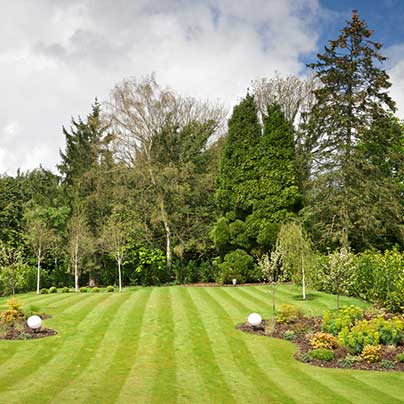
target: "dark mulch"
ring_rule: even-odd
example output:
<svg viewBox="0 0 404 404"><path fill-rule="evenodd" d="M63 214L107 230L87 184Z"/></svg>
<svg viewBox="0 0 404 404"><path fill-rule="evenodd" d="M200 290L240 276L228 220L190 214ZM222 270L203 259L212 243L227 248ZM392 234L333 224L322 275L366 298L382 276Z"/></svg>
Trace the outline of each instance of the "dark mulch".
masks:
<svg viewBox="0 0 404 404"><path fill-rule="evenodd" d="M7 326L5 333L0 334L0 340L24 340L37 339L52 336L57 334L57 331L50 329L42 327L40 329L36 330L29 328L24 319L19 319L14 324ZM45 314L40 314L41 319L48 319L53 316Z"/></svg>
<svg viewBox="0 0 404 404"><path fill-rule="evenodd" d="M274 325L272 321L264 320L260 326L252 326L247 323L238 324L236 328L242 331L256 334L290 341L295 343L298 349L294 356L298 360L315 366L331 368L347 368L338 363L341 359L345 358L348 352L345 348L339 347L334 350L335 359L331 361L315 360L308 357L307 353L313 349L309 342L311 334L321 331L321 317L304 317L289 324L277 323ZM396 362L396 355L400 353L404 353L404 346L399 346L394 349L386 346L382 346L382 360L386 360L392 362L394 367L388 370L382 366L382 362L374 363L369 363L363 360L359 362L355 362L350 365L348 369L387 371L404 371L404 363ZM284 337L286 331L293 331L295 334L293 340Z"/></svg>

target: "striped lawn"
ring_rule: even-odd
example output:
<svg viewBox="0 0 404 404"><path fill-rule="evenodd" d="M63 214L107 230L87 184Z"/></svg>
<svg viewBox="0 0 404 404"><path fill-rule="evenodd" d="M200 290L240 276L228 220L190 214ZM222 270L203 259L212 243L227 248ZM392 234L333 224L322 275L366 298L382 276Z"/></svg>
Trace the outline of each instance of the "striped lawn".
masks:
<svg viewBox="0 0 404 404"><path fill-rule="evenodd" d="M33 341L0 341L0 404L61 403L87 404L140 403L337 403L404 403L404 374L392 372L372 372L317 368L294 360L295 345L289 342L241 333L234 328L235 324L244 321L249 312L257 311L268 317L271 313L271 300L268 288L261 286L217 288L179 287L143 288L128 290L120 293L35 295L27 294L18 297L25 304L34 304L54 317L45 323L59 332L57 336ZM299 291L291 286L284 286L279 289L277 303L291 303L299 305L308 313L316 314L335 306L335 297L317 292L306 302L299 300ZM365 305L350 298L342 298L343 303Z"/></svg>

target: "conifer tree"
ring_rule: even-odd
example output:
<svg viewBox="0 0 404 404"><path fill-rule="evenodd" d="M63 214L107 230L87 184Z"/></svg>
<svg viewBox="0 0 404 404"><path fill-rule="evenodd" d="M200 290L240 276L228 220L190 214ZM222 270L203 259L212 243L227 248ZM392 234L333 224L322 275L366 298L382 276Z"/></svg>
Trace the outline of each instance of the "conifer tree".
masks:
<svg viewBox="0 0 404 404"><path fill-rule="evenodd" d="M351 245L356 249L363 249L372 246L371 236L375 234L387 234L393 227L395 240L401 240L399 194L393 179L394 151L400 143L401 134L390 117L396 107L388 92L390 85L388 74L379 66L386 59L380 52L382 44L371 40L373 33L354 10L351 17L336 40L331 40L322 54L318 54L318 61L309 65L316 73L321 85L315 92L316 99L307 128L309 133L316 139L311 155L310 188L308 193L309 217L313 232L320 244L331 246L342 245L346 247Z"/></svg>

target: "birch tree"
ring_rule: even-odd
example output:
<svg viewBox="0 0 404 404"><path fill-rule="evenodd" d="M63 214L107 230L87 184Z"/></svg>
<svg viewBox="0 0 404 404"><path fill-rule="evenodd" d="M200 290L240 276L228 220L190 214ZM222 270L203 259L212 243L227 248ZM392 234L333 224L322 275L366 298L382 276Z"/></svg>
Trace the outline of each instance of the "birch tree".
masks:
<svg viewBox="0 0 404 404"><path fill-rule="evenodd" d="M193 98L181 96L171 89L159 86L153 75L139 80L125 80L116 86L112 92L109 117L112 125L115 130L115 155L128 166L141 172L148 186L147 192L153 192L157 209L153 214L153 220L157 220L162 224L164 231L167 267L170 268L172 263L173 237L172 211L169 204L173 194L173 188L177 182L173 175L179 170L174 161L159 161L160 153L156 153L156 140L160 143L162 139L176 139L175 134L185 133L188 128L197 123L205 128L208 134L207 139L214 135L220 127L224 116L223 109L217 105L212 106L206 102L201 102ZM192 146L199 143L190 141L188 145ZM192 140L192 130L187 138ZM200 147L206 147L206 140ZM181 155L186 161L186 154Z"/></svg>
<svg viewBox="0 0 404 404"><path fill-rule="evenodd" d="M72 268L73 266L75 292L79 292L79 277L84 270L83 268L83 264L86 258L90 256L94 248L94 243L91 237L86 217L83 211L78 208L73 214L68 224L68 251Z"/></svg>
<svg viewBox="0 0 404 404"><path fill-rule="evenodd" d="M35 208L27 209L25 213L26 228L25 237L33 252L35 254L37 267L36 293L40 294L41 265L42 261L50 249L56 241L57 237L55 232L46 221L45 212L41 208Z"/></svg>

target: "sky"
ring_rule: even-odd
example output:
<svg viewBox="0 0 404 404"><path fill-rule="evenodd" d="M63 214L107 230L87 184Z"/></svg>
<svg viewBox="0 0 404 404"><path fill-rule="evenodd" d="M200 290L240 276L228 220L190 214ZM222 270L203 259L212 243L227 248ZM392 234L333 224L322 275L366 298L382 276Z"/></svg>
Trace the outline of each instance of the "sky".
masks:
<svg viewBox="0 0 404 404"><path fill-rule="evenodd" d="M125 78L140 77L154 73L159 84L170 86L182 94L222 102L229 110L246 92L252 80L264 77L272 77L276 71L285 76L291 74L303 76L308 73L306 63L312 62L330 38L334 39L355 8L367 22L369 27L375 31L374 38L384 44L384 54L389 57L385 65L393 84L390 95L397 101L399 117L404 118L404 0L133 0L0 0L3 18L0 27L0 88L3 95L0 102L0 173L14 175L17 169L29 170L41 165L54 171L60 159L59 150L64 148L63 126L69 127L72 117L87 115L96 96L101 102L108 99L112 88Z"/></svg>

